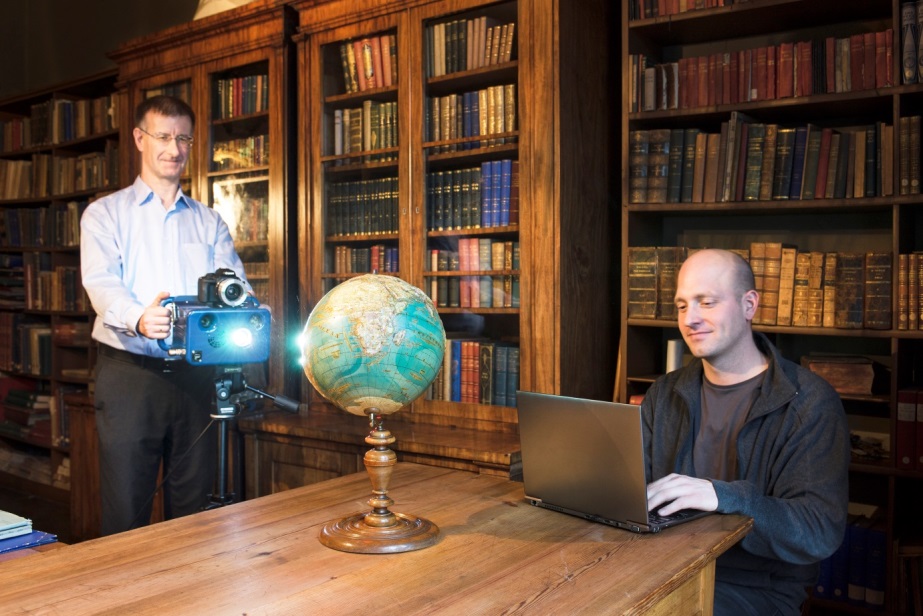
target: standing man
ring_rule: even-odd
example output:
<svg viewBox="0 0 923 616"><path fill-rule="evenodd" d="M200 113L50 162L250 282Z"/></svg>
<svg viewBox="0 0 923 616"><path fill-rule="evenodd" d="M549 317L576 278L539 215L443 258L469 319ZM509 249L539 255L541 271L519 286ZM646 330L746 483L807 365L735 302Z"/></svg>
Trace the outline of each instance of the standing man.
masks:
<svg viewBox="0 0 923 616"><path fill-rule="evenodd" d="M750 266L734 252L706 249L692 254L680 268L675 299L679 329L695 360L686 367L663 376L651 387L642 404L649 505L664 515L686 508L752 516L754 528L743 540L716 561L715 615L741 615L799 614L806 588L815 583L819 562L833 553L844 539L848 496L849 435L840 397L826 381L783 357L764 335L751 331L751 322L759 300Z"/></svg>
<svg viewBox="0 0 923 616"><path fill-rule="evenodd" d="M96 374L95 404L99 443L103 534L112 534L148 523L161 462L165 479L164 512L167 519L194 513L207 503L216 473L216 431L203 434L210 422L215 376L212 368L194 367L182 360L169 360L157 342L169 337L170 313L160 302L170 296L197 295L199 277L224 266L244 277L243 265L235 250L227 226L217 212L183 194L179 183L193 144L194 112L184 101L172 97L158 96L144 100L136 109L133 141L141 155L141 172L133 185L90 204L81 220L82 281L97 315L91 335L100 343Z"/></svg>

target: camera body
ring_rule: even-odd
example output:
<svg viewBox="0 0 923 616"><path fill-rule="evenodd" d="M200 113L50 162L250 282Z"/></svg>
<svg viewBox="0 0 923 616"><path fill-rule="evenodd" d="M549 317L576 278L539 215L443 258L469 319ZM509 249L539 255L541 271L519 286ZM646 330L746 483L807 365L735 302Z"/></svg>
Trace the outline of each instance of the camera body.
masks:
<svg viewBox="0 0 923 616"><path fill-rule="evenodd" d="M235 307L243 305L248 300L248 296L245 285L242 279L238 277L234 271L228 268L219 268L215 272L207 274L198 279L198 301L204 304L219 307Z"/></svg>
<svg viewBox="0 0 923 616"><path fill-rule="evenodd" d="M178 296L165 299L161 304L171 310L172 343L158 339L159 346L171 356L182 357L189 363L195 365L223 365L265 362L269 358L270 346L271 315L268 309L261 307L256 299L248 295L243 281L231 269L220 269L201 277L198 282L198 296Z"/></svg>

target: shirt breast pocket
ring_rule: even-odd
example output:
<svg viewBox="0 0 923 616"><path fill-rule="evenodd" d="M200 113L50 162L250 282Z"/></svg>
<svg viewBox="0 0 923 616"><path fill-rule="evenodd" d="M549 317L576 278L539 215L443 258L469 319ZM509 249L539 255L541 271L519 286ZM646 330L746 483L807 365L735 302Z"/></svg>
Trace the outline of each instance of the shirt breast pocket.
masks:
<svg viewBox="0 0 923 616"><path fill-rule="evenodd" d="M187 289L186 293L196 294L198 287L198 279L202 276L215 270L214 257L214 248L211 244L195 243L184 243L181 248L182 252L180 260L184 283Z"/></svg>

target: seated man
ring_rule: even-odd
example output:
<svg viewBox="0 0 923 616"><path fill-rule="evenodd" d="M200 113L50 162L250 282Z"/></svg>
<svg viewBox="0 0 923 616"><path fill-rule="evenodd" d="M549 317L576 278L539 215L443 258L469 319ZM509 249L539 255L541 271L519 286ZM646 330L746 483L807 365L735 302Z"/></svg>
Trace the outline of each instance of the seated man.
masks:
<svg viewBox="0 0 923 616"><path fill-rule="evenodd" d="M751 331L751 321L759 302L750 265L734 252L710 249L692 253L679 270L675 300L678 311L678 326L695 361L656 380L642 403L648 493L651 509L665 515L687 508L751 516L755 523L749 535L717 560L715 610L717 615L798 614L807 588L815 583L819 562L833 553L844 538L848 496L849 435L841 399L826 381L783 357L764 335Z"/></svg>

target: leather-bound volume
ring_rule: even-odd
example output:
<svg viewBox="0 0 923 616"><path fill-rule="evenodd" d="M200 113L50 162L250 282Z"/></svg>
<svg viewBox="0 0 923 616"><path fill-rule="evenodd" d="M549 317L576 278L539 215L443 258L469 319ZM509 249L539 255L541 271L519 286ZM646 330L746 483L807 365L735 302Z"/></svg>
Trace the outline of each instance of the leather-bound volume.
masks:
<svg viewBox="0 0 923 616"><path fill-rule="evenodd" d="M865 257L865 253L845 252L838 252L837 257L835 328L859 329L863 328Z"/></svg>
<svg viewBox="0 0 923 616"><path fill-rule="evenodd" d="M867 252L865 259L865 272L864 313L863 326L867 329L890 329L892 325L892 256L890 252Z"/></svg>

